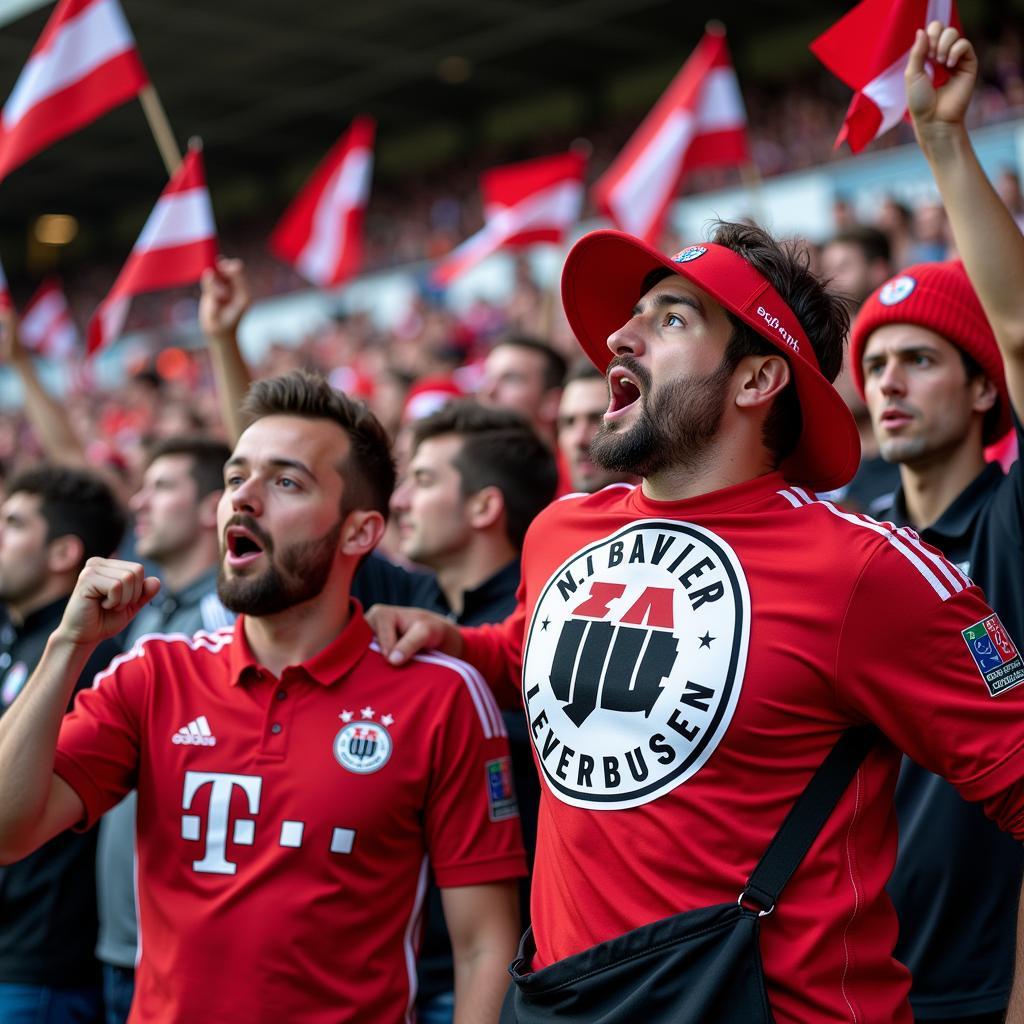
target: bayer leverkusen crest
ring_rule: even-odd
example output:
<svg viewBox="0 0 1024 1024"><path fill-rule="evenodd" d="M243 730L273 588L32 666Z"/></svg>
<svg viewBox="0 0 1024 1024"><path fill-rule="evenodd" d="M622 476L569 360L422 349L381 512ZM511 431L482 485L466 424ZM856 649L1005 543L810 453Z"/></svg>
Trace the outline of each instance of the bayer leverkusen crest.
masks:
<svg viewBox="0 0 1024 1024"><path fill-rule="evenodd" d="M523 667L524 698L533 741L546 785L564 803L597 810L636 807L662 796L690 778L708 760L728 728L739 697L747 658L750 617L749 593L740 563L727 543L701 527L674 521L644 520L578 552L548 580L537 603L529 629Z"/></svg>

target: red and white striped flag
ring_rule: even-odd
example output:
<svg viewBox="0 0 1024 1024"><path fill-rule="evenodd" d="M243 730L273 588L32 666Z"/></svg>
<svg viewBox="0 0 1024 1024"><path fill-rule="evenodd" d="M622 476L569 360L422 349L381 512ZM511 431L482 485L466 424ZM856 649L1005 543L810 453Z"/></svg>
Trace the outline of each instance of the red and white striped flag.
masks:
<svg viewBox="0 0 1024 1024"><path fill-rule="evenodd" d="M0 265L0 312L7 312L13 308L13 304L8 284L2 265Z"/></svg>
<svg viewBox="0 0 1024 1024"><path fill-rule="evenodd" d="M904 74L917 29L924 29L933 19L960 28L960 21L953 0L864 0L810 44L810 49L832 73L856 91L835 142L836 148L845 140L855 154L894 126L907 114ZM937 85L943 84L950 76L946 68L933 68L930 62L925 66Z"/></svg>
<svg viewBox="0 0 1024 1024"><path fill-rule="evenodd" d="M372 173L375 120L359 116L328 154L284 214L269 239L269 250L319 287L334 287L357 272L362 264L362 239L365 210L368 201Z"/></svg>
<svg viewBox="0 0 1024 1024"><path fill-rule="evenodd" d="M131 31L116 0L60 0L0 114L0 179L57 140L80 129L110 109L134 97L148 82Z"/></svg>
<svg viewBox="0 0 1024 1024"><path fill-rule="evenodd" d="M26 306L20 321L20 337L25 348L45 358L57 360L68 360L76 353L80 344L80 335L72 319L66 298L59 279L55 277L47 277L41 284Z"/></svg>
<svg viewBox="0 0 1024 1024"><path fill-rule="evenodd" d="M690 171L707 166L748 163L750 158L746 134L746 114L736 75L731 64L723 32L708 31L667 89L607 171L592 187L596 205L621 229L656 245L667 210L684 176Z"/></svg>
<svg viewBox="0 0 1024 1024"><path fill-rule="evenodd" d="M432 277L437 284L446 285L501 247L520 247L538 242L560 243L568 229L578 221L583 203L586 159L581 153L570 152L550 157L543 157L491 169L481 175L481 189L485 221L484 227L450 252L434 270Z"/></svg>
<svg viewBox="0 0 1024 1024"><path fill-rule="evenodd" d="M204 270L214 266L217 255L217 242L212 207L204 175L201 152L190 148L181 166L162 193L113 287L89 322L87 351L90 355L116 338L124 325L131 297L138 294L197 282Z"/></svg>

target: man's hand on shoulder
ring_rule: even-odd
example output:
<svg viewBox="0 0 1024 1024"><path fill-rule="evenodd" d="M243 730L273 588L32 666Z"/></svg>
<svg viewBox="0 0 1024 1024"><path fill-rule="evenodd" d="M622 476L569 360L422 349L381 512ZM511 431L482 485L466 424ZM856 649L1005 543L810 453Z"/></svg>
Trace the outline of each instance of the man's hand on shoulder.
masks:
<svg viewBox="0 0 1024 1024"><path fill-rule="evenodd" d="M420 609L386 605L375 605L367 613L366 617L374 632L382 652L390 663L397 666L407 663L416 653L429 649L436 649L455 657L462 656L463 644L458 628L449 620L438 614Z"/></svg>
<svg viewBox="0 0 1024 1024"><path fill-rule="evenodd" d="M91 647L121 632L143 606L155 596L161 587L156 577L146 577L142 564L126 561L93 557L88 560L72 593L60 624L54 634L56 639L80 647Z"/></svg>

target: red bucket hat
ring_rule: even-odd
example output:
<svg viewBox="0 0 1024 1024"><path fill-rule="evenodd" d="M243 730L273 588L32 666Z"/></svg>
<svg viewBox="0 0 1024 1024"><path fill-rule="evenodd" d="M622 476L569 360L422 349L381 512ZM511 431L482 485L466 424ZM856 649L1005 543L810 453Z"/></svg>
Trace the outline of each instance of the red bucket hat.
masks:
<svg viewBox="0 0 1024 1024"><path fill-rule="evenodd" d="M795 450L780 466L789 480L824 492L847 484L859 467L860 441L855 422L843 399L820 371L816 355L799 321L770 283L754 266L728 247L702 242L668 258L629 234L602 229L580 238L568 255L562 274L562 298L568 321L587 356L603 372L613 357L606 340L629 319L648 273L661 267L694 283L787 355L804 422Z"/></svg>
<svg viewBox="0 0 1024 1024"><path fill-rule="evenodd" d="M996 423L984 440L988 443L1001 437L1011 429L1011 406L1006 384L1003 360L993 333L980 302L961 262L954 261L923 263L908 267L876 289L864 303L853 324L851 332L851 368L854 381L860 394L864 396L864 376L862 360L867 341L876 328L891 323L907 323L930 329L973 358L998 391L999 401Z"/></svg>

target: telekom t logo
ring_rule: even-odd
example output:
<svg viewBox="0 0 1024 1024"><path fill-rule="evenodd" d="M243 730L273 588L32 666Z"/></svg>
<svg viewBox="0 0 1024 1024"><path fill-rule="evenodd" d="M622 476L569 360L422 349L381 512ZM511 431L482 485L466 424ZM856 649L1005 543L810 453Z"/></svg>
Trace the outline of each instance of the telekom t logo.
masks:
<svg viewBox="0 0 1024 1024"><path fill-rule="evenodd" d="M230 841L239 846L253 846L256 834L255 817L259 812L263 779L259 776L212 772L186 771L183 795L183 810L189 810L198 793L207 785L211 785L206 826L206 843L203 858L192 863L193 869L198 872L233 875L237 872L237 864L227 859L228 825L233 824ZM306 830L304 821L286 819L281 822L276 845L284 851L302 848ZM326 825L330 830L328 850L331 854L345 856L351 854L356 841L357 829ZM202 819L198 814L182 814L181 835L186 841L197 842L201 841ZM230 822L230 806L234 786L240 788L245 796L249 817L240 817Z"/></svg>
<svg viewBox="0 0 1024 1024"><path fill-rule="evenodd" d="M206 833L206 846L203 858L192 863L193 870L200 872L234 875L238 865L226 859L226 851L230 805L233 787L238 786L246 796L249 814L258 814L262 781L262 777L212 772L186 771L183 798L183 809L189 810L197 793L207 784L211 785ZM237 818L234 823L232 841L239 845L252 845L255 837L255 821L251 818ZM182 814L182 837L188 840L199 841L201 820L197 814Z"/></svg>

